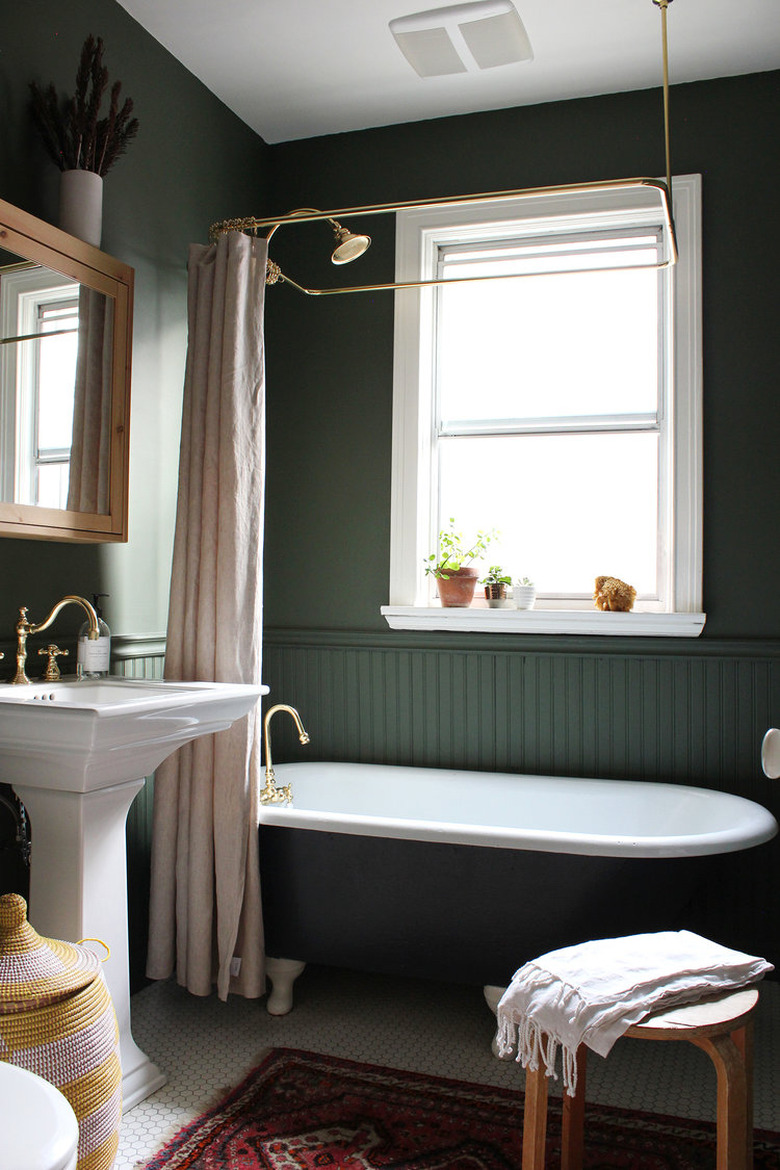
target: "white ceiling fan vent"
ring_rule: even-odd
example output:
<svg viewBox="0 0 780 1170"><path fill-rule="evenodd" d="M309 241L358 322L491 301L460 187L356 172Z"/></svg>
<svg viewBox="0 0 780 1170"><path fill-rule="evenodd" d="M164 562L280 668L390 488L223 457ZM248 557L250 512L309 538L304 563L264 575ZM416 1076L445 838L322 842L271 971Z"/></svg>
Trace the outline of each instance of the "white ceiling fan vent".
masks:
<svg viewBox="0 0 780 1170"><path fill-rule="evenodd" d="M533 52L525 28L511 0L471 0L469 2L421 12L397 18L389 22L389 27L400 49L420 77L428 77L467 72L471 68L485 69L533 59Z"/></svg>

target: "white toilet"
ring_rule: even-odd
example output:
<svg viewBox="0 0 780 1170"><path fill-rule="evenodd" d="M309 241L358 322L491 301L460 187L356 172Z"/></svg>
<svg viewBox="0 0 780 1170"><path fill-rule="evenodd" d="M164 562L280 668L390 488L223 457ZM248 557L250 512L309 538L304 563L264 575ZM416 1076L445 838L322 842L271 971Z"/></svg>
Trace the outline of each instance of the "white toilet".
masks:
<svg viewBox="0 0 780 1170"><path fill-rule="evenodd" d="M77 1119L68 1101L53 1085L25 1069L0 1061L0 1170L75 1170L77 1163L77 1152L79 1132Z"/></svg>

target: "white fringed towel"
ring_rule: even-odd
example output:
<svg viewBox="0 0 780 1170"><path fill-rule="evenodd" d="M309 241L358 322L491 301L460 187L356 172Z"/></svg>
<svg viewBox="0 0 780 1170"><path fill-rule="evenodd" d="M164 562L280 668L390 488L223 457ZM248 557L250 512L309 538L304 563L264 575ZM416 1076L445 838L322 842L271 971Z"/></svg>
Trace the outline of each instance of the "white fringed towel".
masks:
<svg viewBox="0 0 780 1170"><path fill-rule="evenodd" d="M528 963L517 971L497 1007L497 1042L499 1055L508 1056L516 1046L518 1063L537 1071L543 1061L548 1076L556 1077L555 1064L558 1046L563 1052L563 1083L572 1097L576 1091L576 1051L581 1043L605 1057L625 1030L648 1013L695 1001L703 996L727 992L757 981L774 968L767 960L732 950L683 929L593 941L553 951Z"/></svg>

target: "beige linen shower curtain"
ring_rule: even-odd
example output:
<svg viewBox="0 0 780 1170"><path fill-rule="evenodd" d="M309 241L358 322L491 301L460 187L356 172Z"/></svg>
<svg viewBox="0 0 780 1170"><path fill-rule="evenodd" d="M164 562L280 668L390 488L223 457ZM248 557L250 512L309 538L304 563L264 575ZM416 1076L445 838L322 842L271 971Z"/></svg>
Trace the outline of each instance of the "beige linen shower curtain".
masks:
<svg viewBox="0 0 780 1170"><path fill-rule="evenodd" d="M267 242L231 232L212 246L191 245L189 259L188 312L189 333L184 392L178 498L165 667L166 679L259 683L261 670L264 447L264 379L263 316ZM263 941L257 849L257 809L261 719L258 710L226 731L187 744L159 767L155 778L148 976L165 979L175 971L178 982L195 994L209 995L215 982L221 999L231 990L252 998L264 992ZM240 975L231 977L231 959L241 957Z"/></svg>

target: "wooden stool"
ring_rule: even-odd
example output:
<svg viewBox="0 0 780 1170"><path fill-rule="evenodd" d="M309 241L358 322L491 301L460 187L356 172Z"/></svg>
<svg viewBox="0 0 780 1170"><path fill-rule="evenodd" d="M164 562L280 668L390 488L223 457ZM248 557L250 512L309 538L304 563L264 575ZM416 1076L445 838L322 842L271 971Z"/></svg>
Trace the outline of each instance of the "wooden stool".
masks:
<svg viewBox="0 0 780 1170"><path fill-rule="evenodd" d="M687 1040L704 1050L711 1058L717 1071L717 1149L716 1170L753 1170L753 1015L758 999L758 990L752 987L666 1011L651 1014L626 1030L625 1036L645 1040ZM544 1170L547 1120L548 1079L542 1063L537 1071L526 1070L522 1170ZM581 1044L577 1051L577 1089L574 1098L564 1092L562 1121L561 1170L582 1170L583 1159L586 1060L587 1048Z"/></svg>

